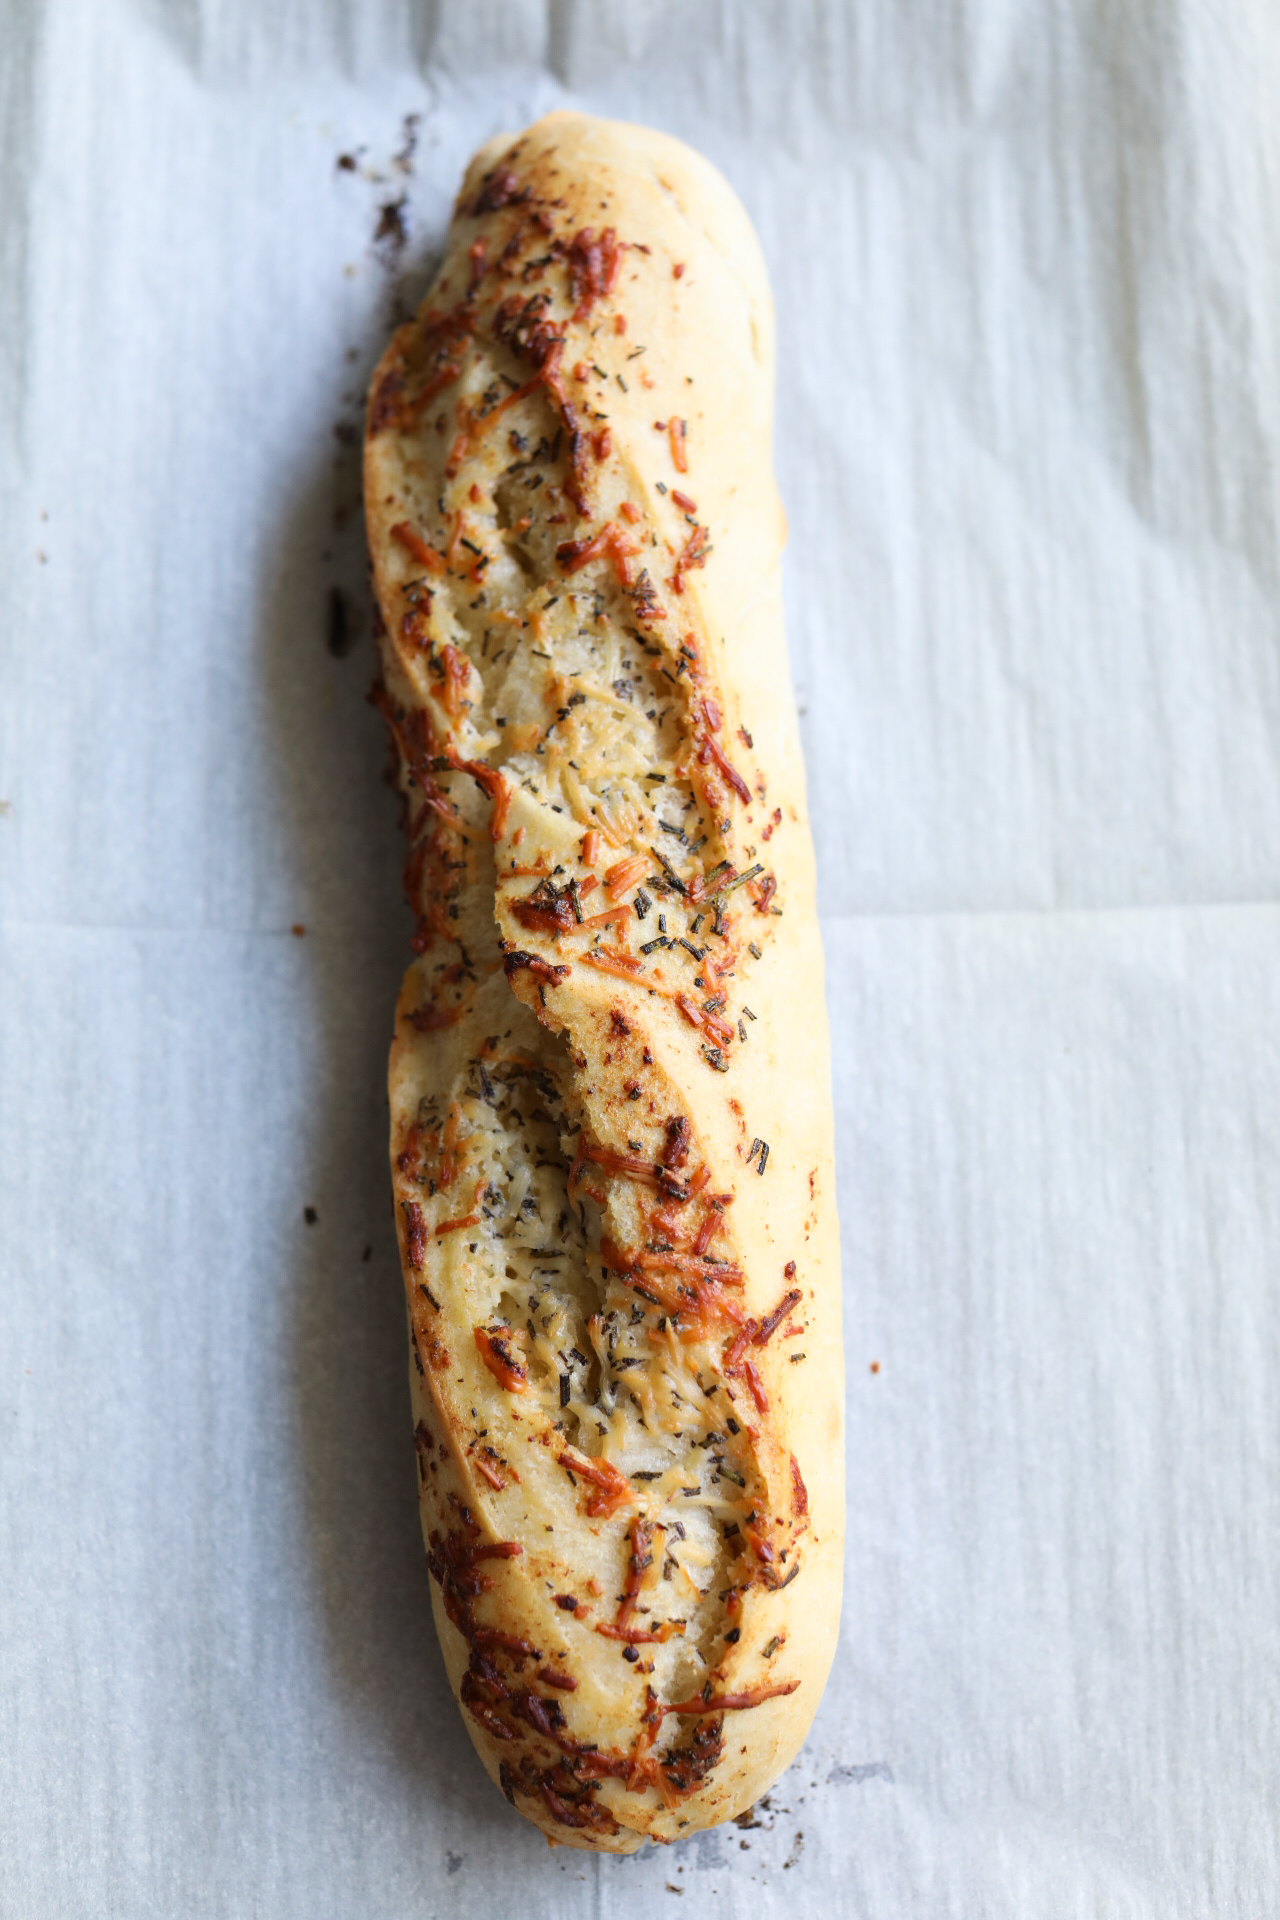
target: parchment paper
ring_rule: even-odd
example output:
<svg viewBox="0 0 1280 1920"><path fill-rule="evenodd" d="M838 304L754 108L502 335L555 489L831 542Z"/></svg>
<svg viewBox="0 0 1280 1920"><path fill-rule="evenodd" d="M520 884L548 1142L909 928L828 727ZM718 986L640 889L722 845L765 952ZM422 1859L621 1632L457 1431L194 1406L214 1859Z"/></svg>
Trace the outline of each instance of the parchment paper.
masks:
<svg viewBox="0 0 1280 1920"><path fill-rule="evenodd" d="M1280 527L1280 15L1264 0L810 0L400 4L400 0L0 0L0 1911L6 1916L679 1916L1035 1916L1273 1916L1280 1907L1280 1395ZM779 470L792 528L787 592L820 858L836 1060L849 1369L849 1547L841 1652L807 1749L755 1822L621 1862L550 1850L501 1803L470 1752L435 1649L415 1507L402 1317L384 1150L383 1061L407 931L371 676L354 442L364 381L391 324L421 293L463 163L479 140L565 102L670 128L722 165L759 225L780 308Z"/></svg>

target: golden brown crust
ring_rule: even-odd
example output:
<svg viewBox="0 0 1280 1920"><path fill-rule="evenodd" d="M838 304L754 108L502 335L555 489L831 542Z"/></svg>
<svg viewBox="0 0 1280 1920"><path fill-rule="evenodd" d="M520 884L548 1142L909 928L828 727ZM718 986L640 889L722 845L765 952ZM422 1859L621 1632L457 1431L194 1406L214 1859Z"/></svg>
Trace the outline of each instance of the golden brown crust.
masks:
<svg viewBox="0 0 1280 1920"><path fill-rule="evenodd" d="M640 129L560 113L477 154L463 184L443 268L421 314L394 338L371 384L365 499L385 658L381 702L395 741L411 843L405 881L419 924L391 1056L392 1156L409 1311L422 1506L442 1647L476 1750L513 1803L556 1841L618 1852L710 1825L748 1806L795 1754L813 1716L834 1650L843 1557L843 1384L828 1057L810 841L780 607L781 514L771 473L772 315L763 267L746 217L718 174L677 142Z"/></svg>

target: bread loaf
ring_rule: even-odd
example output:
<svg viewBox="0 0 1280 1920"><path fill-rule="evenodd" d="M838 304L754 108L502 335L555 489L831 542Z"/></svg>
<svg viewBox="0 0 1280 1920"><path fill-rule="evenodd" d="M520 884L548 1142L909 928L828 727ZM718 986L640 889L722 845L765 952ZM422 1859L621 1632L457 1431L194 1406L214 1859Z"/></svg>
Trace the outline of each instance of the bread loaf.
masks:
<svg viewBox="0 0 1280 1920"><path fill-rule="evenodd" d="M418 316L395 334L370 386L365 498L384 659L377 699L390 727L410 843L404 884L417 921L390 1059L392 1166L407 1301L421 1510L440 1642L472 1741L508 1800L556 1842L619 1853L708 1826L748 1807L796 1754L834 1656L843 1532L842 1358L828 1051L811 848L779 593L784 524L771 471L773 317L763 263L746 215L716 171L672 138L563 112L481 150L466 174L437 282Z"/></svg>

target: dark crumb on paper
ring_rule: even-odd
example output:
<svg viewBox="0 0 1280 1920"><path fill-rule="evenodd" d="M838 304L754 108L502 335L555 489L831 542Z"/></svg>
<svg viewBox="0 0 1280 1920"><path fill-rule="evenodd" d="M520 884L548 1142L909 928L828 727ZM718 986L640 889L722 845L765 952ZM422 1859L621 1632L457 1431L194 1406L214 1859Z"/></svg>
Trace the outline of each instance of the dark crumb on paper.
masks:
<svg viewBox="0 0 1280 1920"><path fill-rule="evenodd" d="M306 928L304 924L300 923L293 923L290 930L292 935L297 938L301 938L305 936L306 932Z"/></svg>
<svg viewBox="0 0 1280 1920"><path fill-rule="evenodd" d="M354 641L353 624L350 618L346 597L342 589L336 585L329 588L327 596L326 619L326 644L328 653L335 659L343 659L350 653Z"/></svg>
<svg viewBox="0 0 1280 1920"><path fill-rule="evenodd" d="M402 123L402 145L393 157L393 166L401 173L408 175L414 173L413 160L418 141L418 131L421 123L422 115L418 111L406 114Z"/></svg>
<svg viewBox="0 0 1280 1920"><path fill-rule="evenodd" d="M358 167L358 158L356 152L345 152L338 155L335 164L337 171L356 172Z"/></svg>
<svg viewBox="0 0 1280 1920"><path fill-rule="evenodd" d="M309 1226L317 1224L318 1220L318 1214L316 1208L310 1205L306 1205L303 1211L304 1222Z"/></svg>
<svg viewBox="0 0 1280 1920"><path fill-rule="evenodd" d="M683 1898L684 1890L668 1882L664 1884L666 1892L668 1892Z"/></svg>
<svg viewBox="0 0 1280 1920"><path fill-rule="evenodd" d="M382 203L379 208L379 218L374 234L374 245L383 249L386 257L393 265L398 260L408 243L408 232L405 214L407 195L401 195L396 199Z"/></svg>

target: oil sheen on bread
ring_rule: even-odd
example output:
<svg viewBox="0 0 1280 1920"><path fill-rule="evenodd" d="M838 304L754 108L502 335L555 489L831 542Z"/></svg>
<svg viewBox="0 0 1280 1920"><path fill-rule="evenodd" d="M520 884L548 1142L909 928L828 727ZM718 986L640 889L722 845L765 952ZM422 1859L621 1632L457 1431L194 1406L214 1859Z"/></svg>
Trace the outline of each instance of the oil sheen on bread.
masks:
<svg viewBox="0 0 1280 1920"><path fill-rule="evenodd" d="M810 834L781 613L783 518L772 473L773 319L763 262L746 214L714 168L668 136L572 114L555 114L477 154L461 189L440 274L420 313L393 337L370 386L365 463L366 507L381 631L380 704L390 729L409 842L404 884L417 924L390 1057L391 1157L408 1311L420 1502L440 1642L467 1729L486 1768L513 1806L557 1843L620 1853L734 1817L770 1785L803 1743L833 1658L839 1614L843 1531L843 1381L828 1044Z"/></svg>

